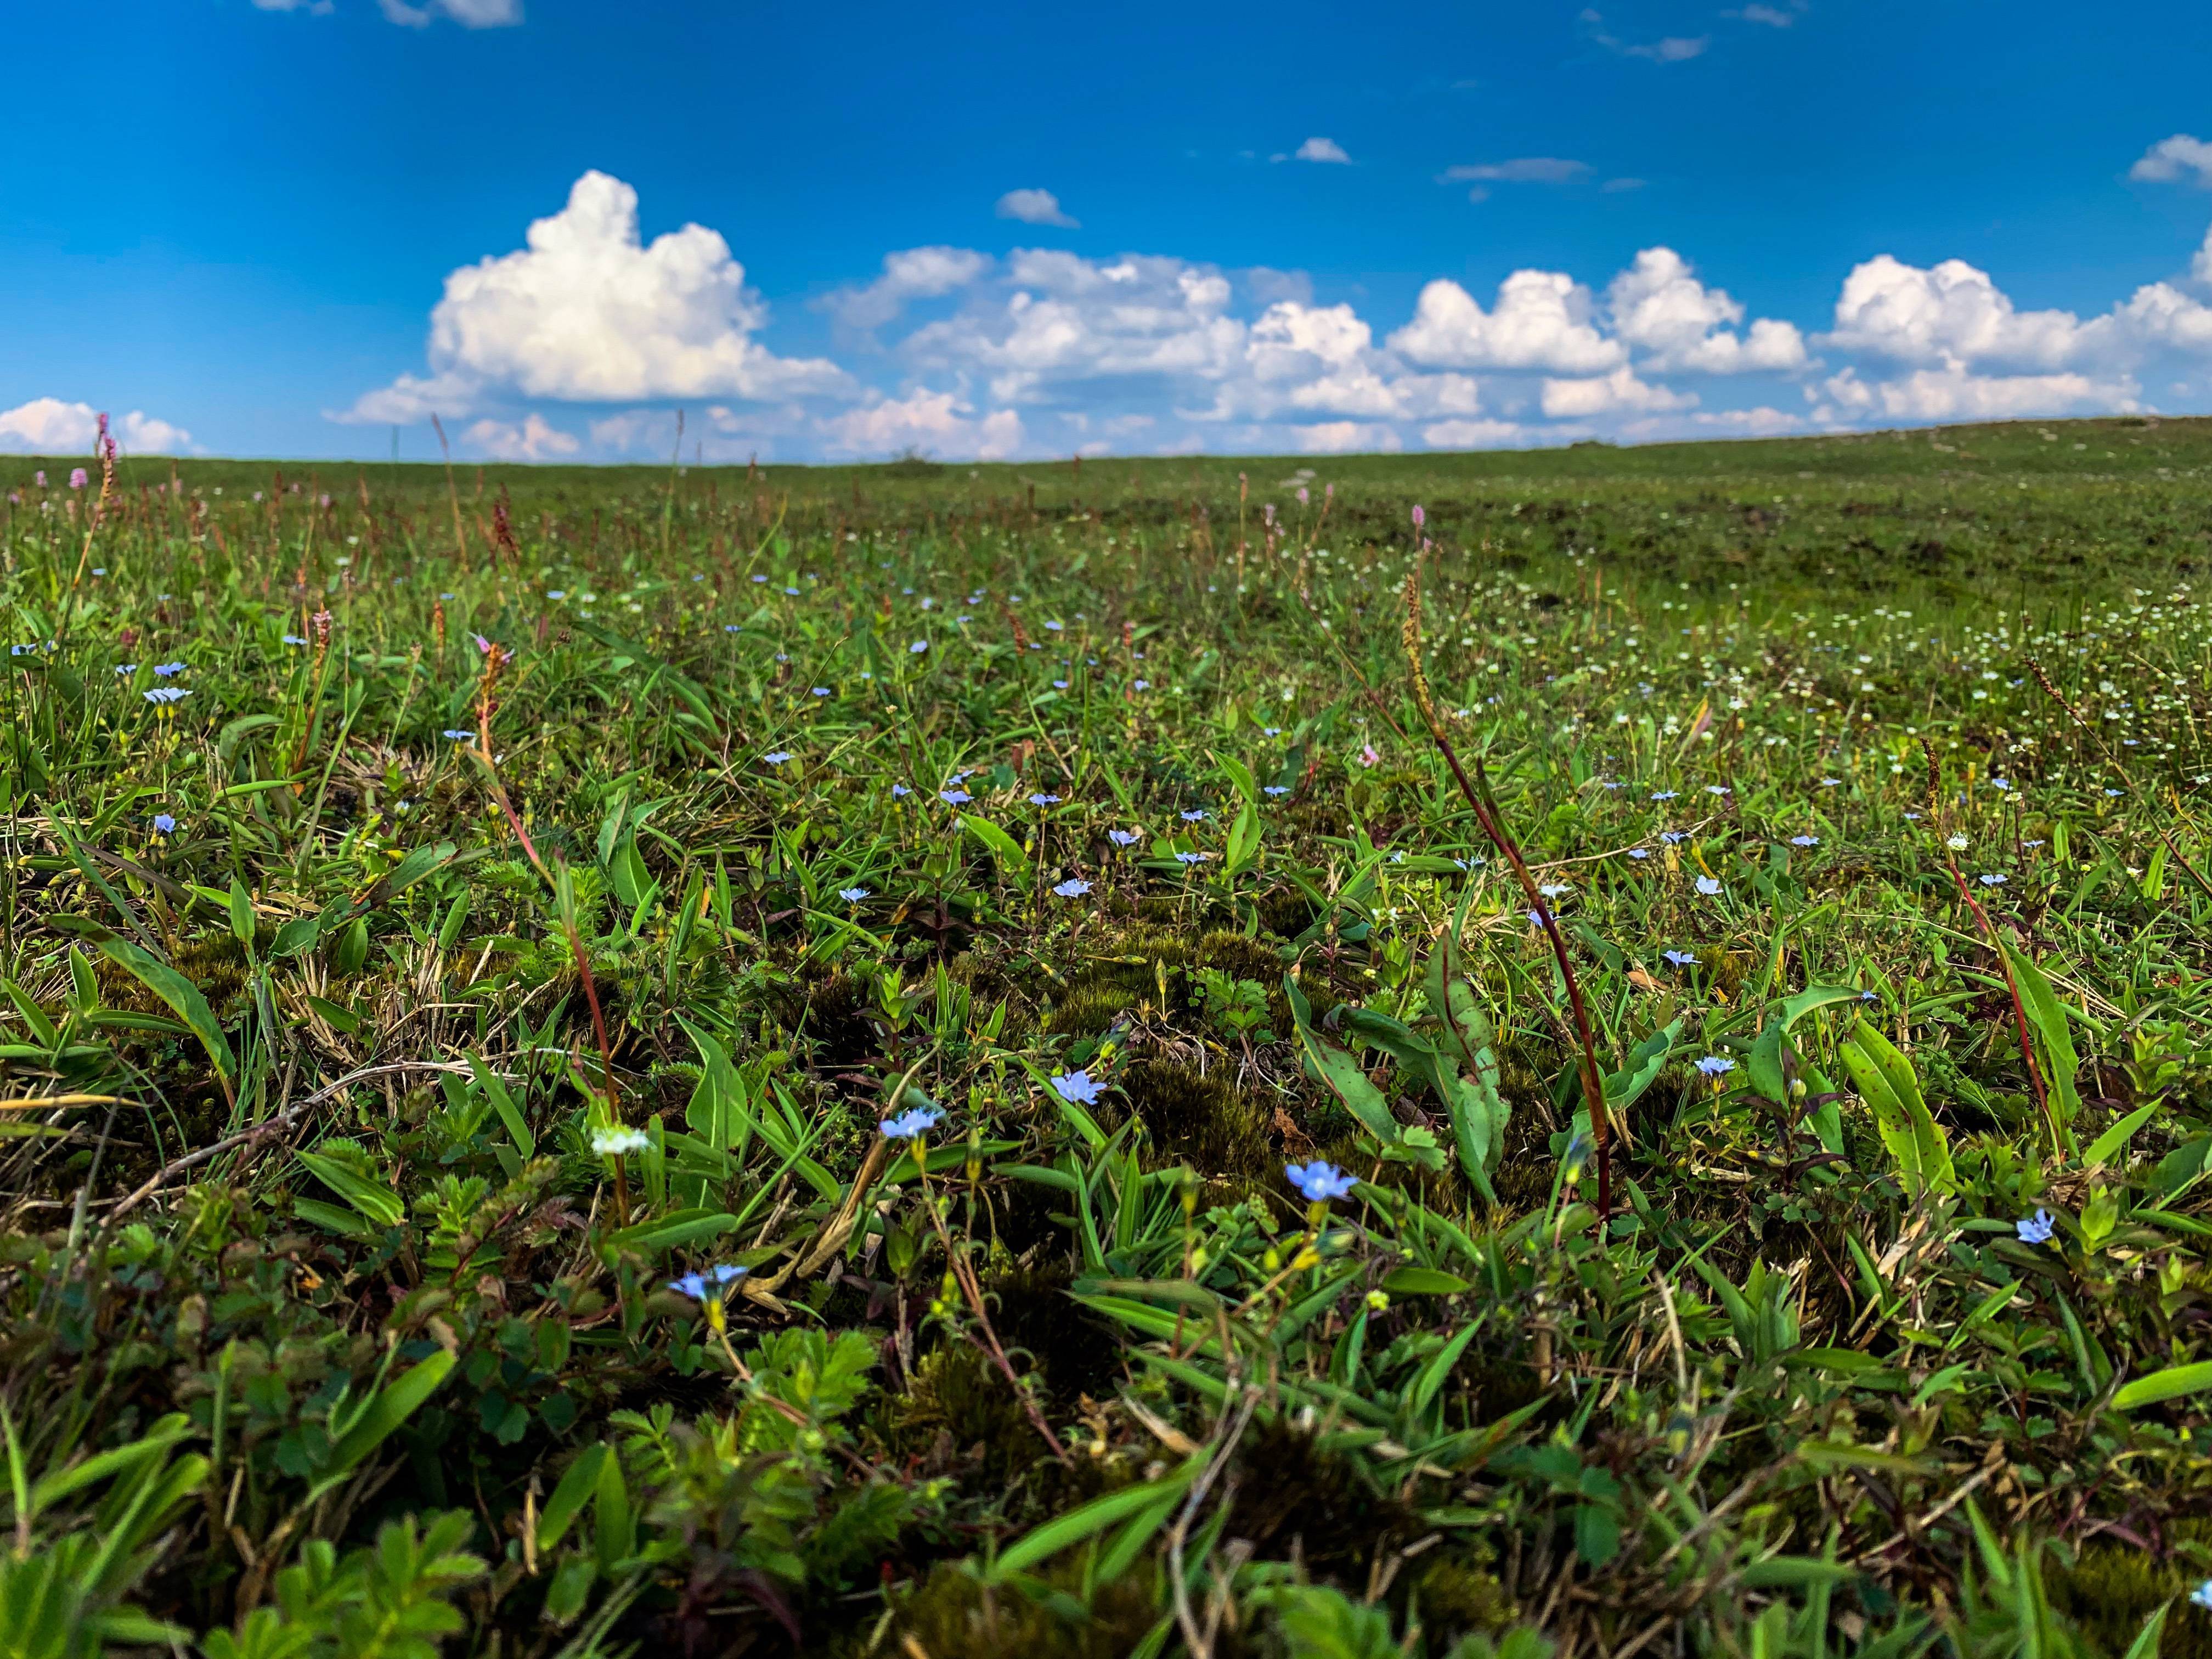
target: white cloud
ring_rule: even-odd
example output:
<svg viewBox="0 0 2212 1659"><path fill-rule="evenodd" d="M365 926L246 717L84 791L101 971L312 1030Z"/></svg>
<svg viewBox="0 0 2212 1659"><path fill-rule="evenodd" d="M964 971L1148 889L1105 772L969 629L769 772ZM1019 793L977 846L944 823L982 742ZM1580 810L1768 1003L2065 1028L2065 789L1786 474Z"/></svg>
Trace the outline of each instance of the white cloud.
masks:
<svg viewBox="0 0 2212 1659"><path fill-rule="evenodd" d="M887 456L913 449L949 459L1004 459L1021 447L1025 434L1019 414L1011 410L999 410L976 419L973 409L953 393L918 391L902 399L889 399L846 412L824 424L833 450L855 455Z"/></svg>
<svg viewBox="0 0 2212 1659"><path fill-rule="evenodd" d="M1500 284L1494 308L1487 313L1459 283L1439 278L1422 289L1412 322L1389 337L1392 349L1425 368L1488 368L1584 374L1606 370L1624 361L1620 343L1603 337L1591 321L1593 307L1589 292L1563 273L1527 270L1513 272Z"/></svg>
<svg viewBox="0 0 2212 1659"><path fill-rule="evenodd" d="M576 180L564 210L529 227L526 248L453 270L432 314L428 378L404 375L391 386L364 396L343 418L405 423L438 414L461 414L501 397L597 402L708 397L756 400L848 390L848 376L831 362L778 358L750 337L767 314L720 234L694 223L642 244L635 190L618 179L592 170Z"/></svg>
<svg viewBox="0 0 2212 1659"><path fill-rule="evenodd" d="M1065 213L1054 192L1041 189L1017 189L1006 192L998 199L995 209L997 216L1027 223L1068 228L1079 228L1079 222Z"/></svg>
<svg viewBox="0 0 2212 1659"><path fill-rule="evenodd" d="M979 252L936 245L905 250L884 256L883 275L866 285L837 289L823 300L823 306L849 327L868 331L896 319L911 300L941 297L971 284L992 268L993 259Z"/></svg>
<svg viewBox="0 0 2212 1659"><path fill-rule="evenodd" d="M2212 143L2188 135L2177 133L2153 145L2132 165L2128 177L2139 181L2172 182L2185 179L2200 187L2212 188Z"/></svg>
<svg viewBox="0 0 2212 1659"><path fill-rule="evenodd" d="M578 438L554 428L539 415L532 411L520 424L481 418L459 434L463 445L491 459L511 461L538 461L577 454L580 447Z"/></svg>
<svg viewBox="0 0 2212 1659"><path fill-rule="evenodd" d="M1540 404L1544 415L1553 419L1582 418L1632 411L1671 410L1689 407L1698 401L1694 394L1680 393L1640 380L1626 364L1605 376L1588 379L1547 379L1542 384Z"/></svg>
<svg viewBox="0 0 2212 1659"><path fill-rule="evenodd" d="M42 397L0 412L0 450L52 455L91 454L97 441L99 412L88 404ZM182 453L192 447L190 432L167 422L134 410L110 422L110 428L122 453Z"/></svg>
<svg viewBox="0 0 2212 1659"><path fill-rule="evenodd" d="M427 0L421 5L409 4L406 0L379 0L380 9L387 21L408 27L425 28L434 17L443 17L470 28L516 26L523 21L521 0Z"/></svg>
<svg viewBox="0 0 2212 1659"><path fill-rule="evenodd" d="M1343 148L1332 139L1323 137L1311 137L1304 141L1294 153L1296 159L1319 163L1349 164L1352 159Z"/></svg>
<svg viewBox="0 0 2212 1659"><path fill-rule="evenodd" d="M1421 428L1422 441L1431 448L1474 449L1502 446L1526 439L1526 429L1516 422L1491 419L1455 419L1438 422Z"/></svg>
<svg viewBox="0 0 2212 1659"><path fill-rule="evenodd" d="M1341 421L1294 428L1291 434L1301 453L1336 454L1356 453L1394 453L1402 448L1402 441L1395 428L1388 425Z"/></svg>
<svg viewBox="0 0 2212 1659"><path fill-rule="evenodd" d="M2124 412L2138 407L2134 382L2124 380L2100 381L2079 374L1976 375L1960 364L1923 369L1887 381L1868 382L1860 379L1856 368L1846 368L1820 387L1830 402L1814 408L1814 418L1827 422L1847 422L1872 416L1929 422L2014 418L2075 411Z"/></svg>
<svg viewBox="0 0 2212 1659"><path fill-rule="evenodd" d="M1799 330L1785 320L1754 319L1747 337L1734 331L1744 321L1746 308L1723 290L1701 285L1689 264L1672 249L1661 246L1639 251L1632 267L1616 276L1607 290L1607 306L1616 337L1647 356L1641 366L1647 369L1726 374L1750 371L1786 371L1803 366L1807 357Z"/></svg>
<svg viewBox="0 0 2212 1659"><path fill-rule="evenodd" d="M1796 14L1766 4L1755 3L1745 5L1740 9L1724 11L1722 15L1726 17L1778 28L1791 27L1796 20Z"/></svg>
<svg viewBox="0 0 2212 1659"><path fill-rule="evenodd" d="M1605 31L1602 15L1594 9L1585 9L1578 16L1590 40L1599 46L1620 54L1664 64L1686 61L1701 55L1710 44L1709 37L1667 37L1647 43L1631 43Z"/></svg>
<svg viewBox="0 0 2212 1659"><path fill-rule="evenodd" d="M1986 273L1955 258L1923 270L1882 253L1850 270L1835 307L1834 328L1820 343L1887 357L1902 362L1945 365L1991 364L2042 368L2062 367L2114 331L2104 319L2085 325L2071 312L2058 310L2020 312Z"/></svg>
<svg viewBox="0 0 2212 1659"><path fill-rule="evenodd" d="M329 15L334 9L333 0L252 0L256 9L275 12L301 11L313 15Z"/></svg>
<svg viewBox="0 0 2212 1659"><path fill-rule="evenodd" d="M1563 183L1577 179L1591 171L1588 164L1579 161L1553 157L1523 157L1497 163L1454 166L1445 169L1439 182L1479 181Z"/></svg>

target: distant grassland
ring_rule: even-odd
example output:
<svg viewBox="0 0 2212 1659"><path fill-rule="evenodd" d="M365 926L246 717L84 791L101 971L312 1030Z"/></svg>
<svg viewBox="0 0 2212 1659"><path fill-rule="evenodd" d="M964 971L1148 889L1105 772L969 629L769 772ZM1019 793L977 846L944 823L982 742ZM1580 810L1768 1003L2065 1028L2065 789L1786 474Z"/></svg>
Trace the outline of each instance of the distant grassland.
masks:
<svg viewBox="0 0 2212 1659"><path fill-rule="evenodd" d="M2199 599L2212 520L2212 422L2141 418L1695 445L1437 455L781 467L580 467L0 459L0 1659L197 1651L211 1659L624 1659L639 1653L1364 1659L2063 1659L2212 1654L2212 627Z"/></svg>

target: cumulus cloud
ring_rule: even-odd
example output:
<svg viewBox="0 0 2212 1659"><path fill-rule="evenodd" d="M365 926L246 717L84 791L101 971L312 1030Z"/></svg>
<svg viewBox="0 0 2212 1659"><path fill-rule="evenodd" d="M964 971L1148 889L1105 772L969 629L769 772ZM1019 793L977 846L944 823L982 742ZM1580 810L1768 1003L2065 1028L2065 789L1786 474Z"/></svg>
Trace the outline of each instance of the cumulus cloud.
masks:
<svg viewBox="0 0 2212 1659"><path fill-rule="evenodd" d="M1681 393L1642 380L1625 364L1606 376L1585 379L1546 379L1542 384L1540 406L1545 416L1553 419L1581 418L1634 411L1670 410L1690 407L1698 402L1695 394Z"/></svg>
<svg viewBox="0 0 2212 1659"><path fill-rule="evenodd" d="M1589 164L1576 160L1552 157L1523 157L1495 163L1448 167L1439 179L1443 182L1480 181L1561 183L1575 180L1590 172Z"/></svg>
<svg viewBox="0 0 2212 1659"><path fill-rule="evenodd" d="M869 331L894 321L913 300L942 297L969 285L991 269L994 261L982 252L936 245L893 252L884 258L882 275L866 285L838 289L821 302L838 320L854 329Z"/></svg>
<svg viewBox="0 0 2212 1659"><path fill-rule="evenodd" d="M2128 177L2137 181L2171 182L2186 180L2202 188L2212 188L2212 143L2185 134L2175 134L2151 146L2132 166Z"/></svg>
<svg viewBox="0 0 2212 1659"><path fill-rule="evenodd" d="M605 173L591 170L575 181L564 210L529 227L526 248L453 271L431 318L428 377L407 376L361 398L344 418L385 422L416 422L434 413L461 414L501 397L591 402L710 397L755 400L848 390L846 374L829 361L778 358L751 337L766 320L766 307L744 284L744 272L720 234L695 223L642 243L634 188Z"/></svg>
<svg viewBox="0 0 2212 1659"><path fill-rule="evenodd" d="M1955 258L1923 270L1883 253L1859 264L1848 274L1835 308L1833 328L1821 342L1905 362L1998 363L2030 368L2059 367L2084 349L2087 336L2102 324L2083 325L2073 313L2061 310L2021 312L1986 273Z"/></svg>
<svg viewBox="0 0 2212 1659"><path fill-rule="evenodd" d="M1487 313L1459 283L1441 278L1421 289L1413 321L1389 337L1392 348L1423 368L1486 368L1583 374L1607 370L1625 359L1621 344L1601 335L1592 321L1594 306L1589 291L1565 273L1525 270L1513 272L1500 284L1493 308Z"/></svg>
<svg viewBox="0 0 2212 1659"><path fill-rule="evenodd" d="M459 434L465 447L494 459L532 462L576 455L580 448L580 440L569 434L554 428L534 411L520 422L503 422L486 418L473 422Z"/></svg>
<svg viewBox="0 0 2212 1659"><path fill-rule="evenodd" d="M1434 449L1469 449L1500 447L1524 438L1527 430L1516 422L1493 419L1451 419L1435 422L1421 428L1422 442Z"/></svg>
<svg viewBox="0 0 2212 1659"><path fill-rule="evenodd" d="M997 216L1025 223L1069 228L1079 228L1079 222L1064 213L1054 193L1042 189L1018 189L1007 191L999 198L995 209Z"/></svg>
<svg viewBox="0 0 2212 1659"><path fill-rule="evenodd" d="M1747 310L1723 290L1702 285L1686 260L1672 249L1662 246L1639 251L1631 268L1619 274L1607 289L1607 305L1616 337L1646 356L1642 365L1648 369L1726 374L1753 371L1789 371L1806 362L1803 338L1793 324L1778 319L1756 319L1747 335L1736 333Z"/></svg>
<svg viewBox="0 0 2212 1659"><path fill-rule="evenodd" d="M333 0L252 0L256 9L276 12L300 11L313 15L329 15L334 9Z"/></svg>
<svg viewBox="0 0 2212 1659"><path fill-rule="evenodd" d="M1821 385L1827 403L1814 409L1815 418L1838 422L1878 416L1893 420L1939 421L2003 419L2073 412L2125 412L2138 407L2136 384L2125 379L2099 380L2080 374L1978 375L1955 363L1874 383L1861 380L1856 368L1847 368Z"/></svg>
<svg viewBox="0 0 2212 1659"><path fill-rule="evenodd" d="M833 451L855 455L884 456L916 450L949 459L1003 459L1015 453L1024 442L1024 430L1019 414L1011 410L997 410L978 418L973 408L953 392L922 390L899 399L886 398L872 405L847 411L827 423L824 430Z"/></svg>
<svg viewBox="0 0 2212 1659"><path fill-rule="evenodd" d="M1352 159L1344 149L1334 140L1324 137L1311 137L1304 141L1294 153L1295 159L1318 163L1349 164Z"/></svg>
<svg viewBox="0 0 2212 1659"><path fill-rule="evenodd" d="M1340 420L1294 428L1293 439L1301 453L1323 454L1361 453L1394 453L1402 448L1402 440L1394 427Z"/></svg>
<svg viewBox="0 0 2212 1659"><path fill-rule="evenodd" d="M422 5L411 4L405 0L379 0L380 9L386 20L407 27L425 27L435 18L443 17L471 29L520 25L523 20L521 0L426 0Z"/></svg>
<svg viewBox="0 0 2212 1659"><path fill-rule="evenodd" d="M1787 28L1792 27L1796 20L1796 13L1763 3L1753 3L1722 12L1724 17L1777 28Z"/></svg>
<svg viewBox="0 0 2212 1659"><path fill-rule="evenodd" d="M66 403L51 397L40 397L0 412L0 450L52 455L91 454L97 440L99 412L85 403ZM170 422L135 410L110 421L110 429L123 453L179 453L192 448L191 433Z"/></svg>

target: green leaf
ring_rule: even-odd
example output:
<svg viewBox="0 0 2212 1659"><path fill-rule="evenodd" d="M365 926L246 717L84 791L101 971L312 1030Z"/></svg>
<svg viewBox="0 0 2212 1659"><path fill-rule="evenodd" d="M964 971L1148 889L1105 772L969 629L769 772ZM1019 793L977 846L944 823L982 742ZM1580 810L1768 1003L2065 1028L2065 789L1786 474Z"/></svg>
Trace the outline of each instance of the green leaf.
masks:
<svg viewBox="0 0 2212 1659"><path fill-rule="evenodd" d="M652 1255L725 1233L737 1226L737 1218L728 1213L701 1208L676 1210L665 1215L609 1233L605 1243L616 1249Z"/></svg>
<svg viewBox="0 0 2212 1659"><path fill-rule="evenodd" d="M2090 1168L2110 1163L2120 1154L2136 1134L2164 1103L2161 1099L2154 1099L2110 1126L2091 1146L2083 1155L2083 1166Z"/></svg>
<svg viewBox="0 0 2212 1659"><path fill-rule="evenodd" d="M395 896L426 878L454 857L458 849L454 842L441 842L430 847L416 848L410 852L386 880L386 891Z"/></svg>
<svg viewBox="0 0 2212 1659"><path fill-rule="evenodd" d="M1997 938L2041 1050L2050 1103L2063 1145L2071 1146L2071 1125L2080 1110L2081 1100L2075 1079L2081 1066L2065 1007L2047 976L2001 932Z"/></svg>
<svg viewBox="0 0 2212 1659"><path fill-rule="evenodd" d="M455 1354L441 1349L380 1389L362 1414L333 1445L327 1468L329 1476L338 1474L353 1468L410 1417L444 1382L456 1363Z"/></svg>
<svg viewBox="0 0 2212 1659"><path fill-rule="evenodd" d="M1032 1530L993 1560L983 1575L987 1583L999 1583L1073 1545L1094 1535L1128 1516L1144 1512L1186 1490L1204 1461L1194 1457L1164 1479L1123 1488L1097 1498Z"/></svg>
<svg viewBox="0 0 2212 1659"><path fill-rule="evenodd" d="M605 1442L590 1445L567 1470L544 1505L538 1525L537 1547L542 1554L556 1548L566 1531L596 1490L602 1461L611 1454Z"/></svg>
<svg viewBox="0 0 2212 1659"><path fill-rule="evenodd" d="M1647 1091L1661 1074L1681 1032L1684 1020L1678 1018L1649 1035L1631 1051L1623 1067L1604 1078L1603 1092L1609 1109L1624 1109Z"/></svg>
<svg viewBox="0 0 2212 1659"><path fill-rule="evenodd" d="M2123 1385L2113 1395L2112 1408L2125 1411L2212 1388L2212 1361L2204 1361L2163 1369L2136 1378Z"/></svg>
<svg viewBox="0 0 2212 1659"><path fill-rule="evenodd" d="M1930 1116L1909 1062L1880 1032L1863 1019L1855 1024L1851 1036L1838 1042L1838 1052L1857 1091L1876 1116L1878 1131L1911 1191L1949 1190L1956 1184L1946 1135Z"/></svg>
<svg viewBox="0 0 2212 1659"><path fill-rule="evenodd" d="M177 1013L197 1036L219 1073L227 1079L236 1076L236 1064L221 1027L203 994L191 981L141 947L111 933L95 940L100 951L134 975Z"/></svg>
<svg viewBox="0 0 2212 1659"><path fill-rule="evenodd" d="M1315 1075L1333 1091L1368 1132L1386 1146L1396 1141L1399 1127L1382 1094L1364 1073L1352 1054L1321 1037L1304 1020L1299 1019L1297 1027L1310 1066Z"/></svg>
<svg viewBox="0 0 2212 1659"><path fill-rule="evenodd" d="M1754 1092L1778 1104L1788 1104L1790 1097L1783 1061L1784 1040L1793 1026L1805 1015L1824 1006L1860 1000L1861 992L1848 987L1815 986L1786 999L1759 1034L1747 1062L1747 1075Z"/></svg>
<svg viewBox="0 0 2212 1659"><path fill-rule="evenodd" d="M400 1225L404 1215L404 1202L398 1194L387 1186L364 1177L338 1157L316 1152L299 1151L293 1153L297 1161L325 1186L343 1197L360 1215L376 1226L386 1228ZM350 1146L342 1140L334 1145Z"/></svg>
<svg viewBox="0 0 2212 1659"><path fill-rule="evenodd" d="M1416 1294L1444 1295L1462 1292L1473 1288L1469 1281L1437 1269L1410 1266L1395 1268L1381 1281L1381 1289L1392 1295Z"/></svg>
<svg viewBox="0 0 2212 1659"><path fill-rule="evenodd" d="M1001 878L1024 885L1030 878L1031 864L1017 842L1005 830L979 817L964 813L958 815L961 826L991 853L999 867Z"/></svg>

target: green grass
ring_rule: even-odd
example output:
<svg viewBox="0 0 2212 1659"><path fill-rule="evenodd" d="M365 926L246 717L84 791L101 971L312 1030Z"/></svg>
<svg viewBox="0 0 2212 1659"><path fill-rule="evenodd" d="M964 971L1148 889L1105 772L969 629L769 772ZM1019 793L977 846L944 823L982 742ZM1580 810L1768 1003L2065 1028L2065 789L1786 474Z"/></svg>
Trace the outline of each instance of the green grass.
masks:
<svg viewBox="0 0 2212 1659"><path fill-rule="evenodd" d="M2212 1615L2186 1599L2212 1572L2209 1270L2212 629L2199 604L2212 423L2149 420L1480 456L681 471L136 463L73 494L66 460L8 462L0 554L6 630L0 1049L0 1656L718 1653L1881 1656L2212 1652ZM1425 724L1401 634L1408 572L1422 583L1423 669L1466 790ZM1477 800L1513 840L1558 927L1571 986ZM1358 1182L1310 1206L1283 1170L1321 1158ZM745 1268L721 1305L670 1285L717 1264ZM1591 1125L1577 997L1605 1109ZM878 1126L939 1115L917 1146Z"/></svg>

